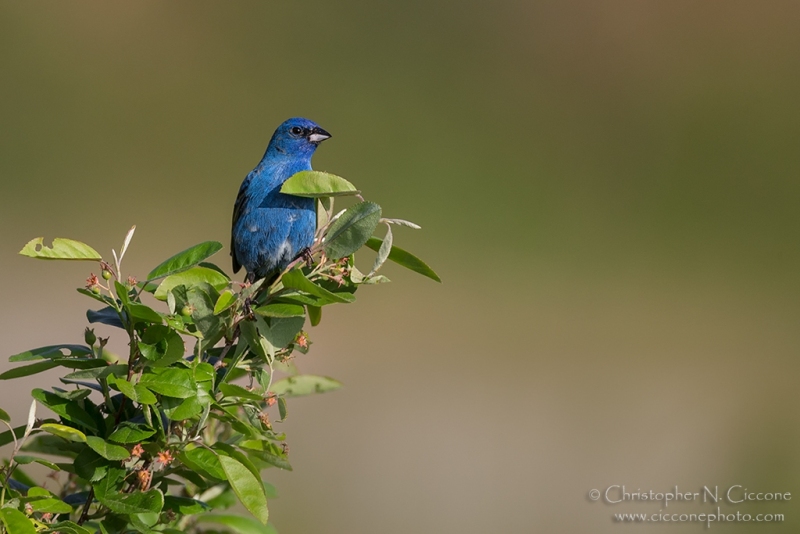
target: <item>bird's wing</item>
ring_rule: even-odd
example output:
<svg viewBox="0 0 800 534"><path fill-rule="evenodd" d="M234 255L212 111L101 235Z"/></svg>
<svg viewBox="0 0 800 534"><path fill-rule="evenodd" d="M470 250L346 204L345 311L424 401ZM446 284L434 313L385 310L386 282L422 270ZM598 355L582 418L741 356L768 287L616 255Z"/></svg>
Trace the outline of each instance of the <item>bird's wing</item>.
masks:
<svg viewBox="0 0 800 534"><path fill-rule="evenodd" d="M230 253L232 257L232 262L233 272L236 273L241 269L241 265L235 253L234 238L234 229L239 219L243 214L244 205L247 198L247 192L248 186L251 180L251 175L248 175L243 182L240 188L234 207L232 219L231 245L230 249Z"/></svg>

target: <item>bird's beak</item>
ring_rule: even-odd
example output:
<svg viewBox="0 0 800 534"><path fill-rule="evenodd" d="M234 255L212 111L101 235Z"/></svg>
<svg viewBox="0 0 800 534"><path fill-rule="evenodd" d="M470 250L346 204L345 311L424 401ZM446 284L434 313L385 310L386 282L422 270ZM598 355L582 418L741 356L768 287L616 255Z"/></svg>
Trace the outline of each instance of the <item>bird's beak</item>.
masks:
<svg viewBox="0 0 800 534"><path fill-rule="evenodd" d="M331 137L331 134L319 127L316 127L312 129L311 133L307 139L312 143L318 144L327 139Z"/></svg>

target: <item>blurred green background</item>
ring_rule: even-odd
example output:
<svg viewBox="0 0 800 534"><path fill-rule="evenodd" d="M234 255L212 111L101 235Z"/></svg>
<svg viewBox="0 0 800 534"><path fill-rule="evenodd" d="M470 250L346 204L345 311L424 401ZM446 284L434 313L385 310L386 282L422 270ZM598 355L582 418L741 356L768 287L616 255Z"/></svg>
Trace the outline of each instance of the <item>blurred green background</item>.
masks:
<svg viewBox="0 0 800 534"><path fill-rule="evenodd" d="M315 155L315 167L348 177L390 215L418 222L424 231L396 230L395 242L427 259L445 280L442 286L389 265L390 285L361 290L358 304L330 308L321 326L312 330L313 351L298 362L304 371L338 377L347 387L329 396L292 400L287 424L294 472L267 472L281 496L271 503L271 518L281 533L346 533L621 532L612 512L658 512L656 504L608 505L588 500L588 490L624 483L628 489L699 491L703 485L798 493L788 504L724 506L722 510L785 513L784 524L714 525L714 530L796 532L800 523L800 398L797 393L800 304L800 104L800 4L795 2L583 1L270 2L144 1L130 2L7 0L0 5L0 259L4 279L0 328L5 353L82 338L87 300L75 293L91 266L33 261L15 254L31 237L71 237L109 254L132 224L138 225L125 270L142 275L165 257L203 240L228 241L232 205L242 178L258 162L276 125L292 115L311 117L334 135ZM0 385L0 404L21 419L31 387L57 381L51 373ZM681 504L666 511L712 512L710 505ZM698 523L669 526L670 532L697 532ZM637 532L665 531L663 526L637 525ZM228 270L227 248L215 260Z"/></svg>

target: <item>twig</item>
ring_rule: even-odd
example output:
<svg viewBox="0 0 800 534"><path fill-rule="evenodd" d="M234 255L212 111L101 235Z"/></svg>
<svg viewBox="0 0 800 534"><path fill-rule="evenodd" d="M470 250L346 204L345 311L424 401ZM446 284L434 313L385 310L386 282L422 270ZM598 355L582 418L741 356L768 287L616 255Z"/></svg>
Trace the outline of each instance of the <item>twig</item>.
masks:
<svg viewBox="0 0 800 534"><path fill-rule="evenodd" d="M87 496L87 500L81 513L81 515L77 522L78 525L82 525L88 518L89 509L94 498L94 488L91 486L89 492Z"/></svg>

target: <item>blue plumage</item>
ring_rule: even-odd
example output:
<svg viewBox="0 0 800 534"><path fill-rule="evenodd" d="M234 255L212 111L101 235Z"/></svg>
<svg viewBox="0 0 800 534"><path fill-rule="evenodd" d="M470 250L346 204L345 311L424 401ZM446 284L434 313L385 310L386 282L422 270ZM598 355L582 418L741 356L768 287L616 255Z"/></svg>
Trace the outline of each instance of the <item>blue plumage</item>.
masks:
<svg viewBox="0 0 800 534"><path fill-rule="evenodd" d="M281 124L276 130L260 163L247 175L240 188L234 209L233 217L231 251L234 274L243 266L251 280L272 277L313 244L316 227L316 213L313 199L280 194L280 187L289 177L298 172L311 169L311 158L318 145L331 135L309 119L292 118Z"/></svg>

